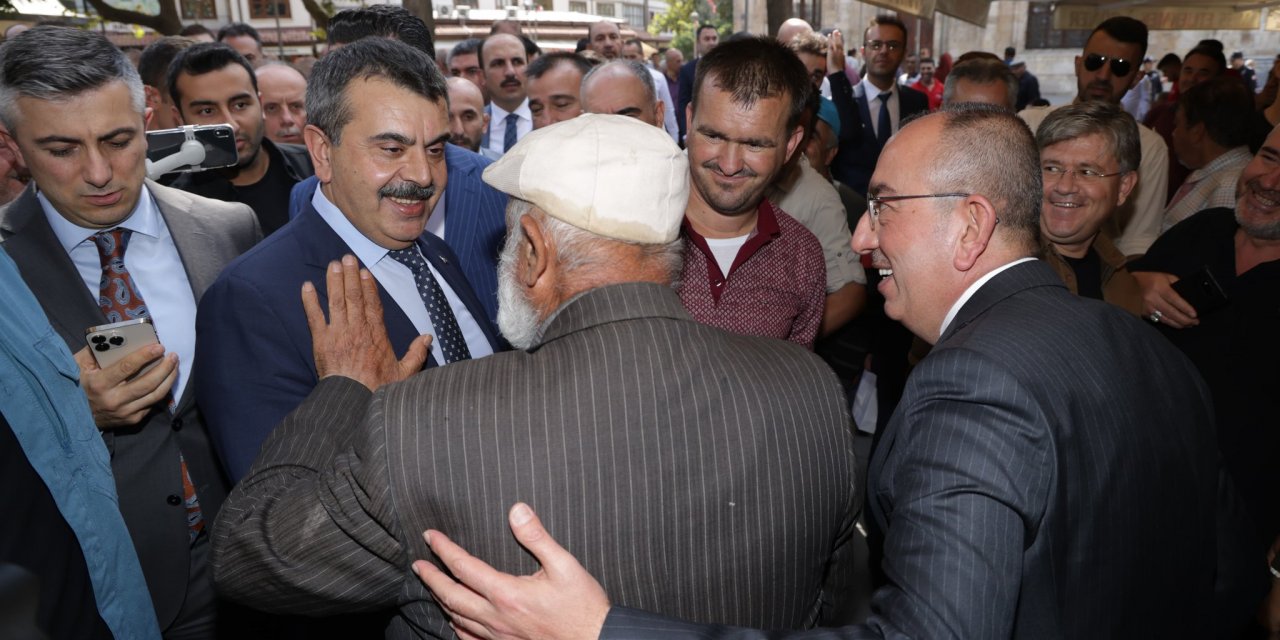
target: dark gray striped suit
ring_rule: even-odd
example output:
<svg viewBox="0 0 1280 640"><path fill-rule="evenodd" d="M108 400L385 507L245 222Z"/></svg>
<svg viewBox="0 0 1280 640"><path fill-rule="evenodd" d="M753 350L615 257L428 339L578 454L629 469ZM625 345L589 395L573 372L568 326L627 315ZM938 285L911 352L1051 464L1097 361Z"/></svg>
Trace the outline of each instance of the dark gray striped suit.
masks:
<svg viewBox="0 0 1280 640"><path fill-rule="evenodd" d="M420 536L425 528L439 528L502 570L527 574L537 567L512 539L503 514L516 500L533 504L551 531L595 573L616 602L697 620L794 629L835 618L825 610L852 571L843 560L858 504L849 427L838 383L819 359L787 342L729 334L694 322L669 287L636 283L597 288L571 301L553 317L541 346L430 370L372 395L350 380L329 377L268 439L253 470L231 495L215 528L215 574L220 590L238 600L269 610L318 615L395 606L401 610L388 636L452 635L441 613L408 567L413 559L430 555Z"/></svg>
<svg viewBox="0 0 1280 640"><path fill-rule="evenodd" d="M867 626L793 635L808 638L1140 638L1202 638L1213 602L1216 455L1208 393L1190 363L1151 328L1113 306L1072 296L1045 264L1037 261L1011 267L988 282L965 304L929 356L917 368L869 466L869 511L884 540L884 569L890 584L876 592ZM686 625L616 606L606 623L604 638L700 638L757 637L759 632Z"/></svg>

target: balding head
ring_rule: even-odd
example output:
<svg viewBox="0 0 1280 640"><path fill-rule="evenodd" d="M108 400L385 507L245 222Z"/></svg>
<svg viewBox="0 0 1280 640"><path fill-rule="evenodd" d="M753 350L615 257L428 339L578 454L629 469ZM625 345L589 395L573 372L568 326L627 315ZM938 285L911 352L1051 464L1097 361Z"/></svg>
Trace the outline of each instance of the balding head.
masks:
<svg viewBox="0 0 1280 640"><path fill-rule="evenodd" d="M581 92L584 110L588 113L610 114L628 116L660 128L664 125L662 104L657 99L653 77L642 63L628 60L617 60L592 69L583 80Z"/></svg>
<svg viewBox="0 0 1280 640"><path fill-rule="evenodd" d="M271 62L255 69L257 78L267 136L272 142L292 144L304 144L302 132L307 122L305 105L307 82L304 76L294 68L284 63Z"/></svg>
<svg viewBox="0 0 1280 640"><path fill-rule="evenodd" d="M778 41L784 44L788 44L794 39L799 36L813 33L813 27L807 22L798 18L790 18L782 23L778 30L777 37Z"/></svg>
<svg viewBox="0 0 1280 640"><path fill-rule="evenodd" d="M471 81L461 77L449 77L446 82L449 99L450 142L459 146L478 153L483 136L490 117L485 113L483 96L477 86Z"/></svg>

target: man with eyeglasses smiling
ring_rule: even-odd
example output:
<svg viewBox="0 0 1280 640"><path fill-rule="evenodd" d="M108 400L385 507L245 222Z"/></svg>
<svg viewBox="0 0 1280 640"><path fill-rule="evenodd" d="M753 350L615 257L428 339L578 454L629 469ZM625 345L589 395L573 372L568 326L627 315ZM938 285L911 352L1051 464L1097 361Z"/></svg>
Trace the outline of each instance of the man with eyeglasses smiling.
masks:
<svg viewBox="0 0 1280 640"><path fill-rule="evenodd" d="M1127 91L1141 79L1140 66L1147 49L1148 30L1145 24L1133 18L1121 16L1107 19L1095 28L1075 62L1078 91L1075 103L1094 101L1119 104ZM1116 247L1126 256L1142 255L1160 234L1167 188L1169 153L1165 142L1160 135L1144 126L1138 126L1142 160L1138 169L1138 182L1130 198L1105 222L1104 229L1115 241ZM1054 107L1031 107L1018 114L1035 131Z"/></svg>

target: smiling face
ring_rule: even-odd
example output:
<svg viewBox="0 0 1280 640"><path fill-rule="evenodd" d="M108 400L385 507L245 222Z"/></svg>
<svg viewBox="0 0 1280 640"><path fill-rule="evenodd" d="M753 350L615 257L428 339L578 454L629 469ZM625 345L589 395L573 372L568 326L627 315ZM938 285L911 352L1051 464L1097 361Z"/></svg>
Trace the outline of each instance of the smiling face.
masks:
<svg viewBox="0 0 1280 640"><path fill-rule="evenodd" d="M1040 223L1042 235L1064 255L1079 258L1086 255L1093 240L1106 220L1125 202L1137 181L1137 174L1131 171L1119 175L1087 178L1079 175L1080 170L1088 170L1103 174L1119 173L1119 165L1111 144L1103 134L1093 133L1047 146L1041 150L1041 166L1070 170L1056 177L1044 171L1044 198Z"/></svg>
<svg viewBox="0 0 1280 640"><path fill-rule="evenodd" d="M709 76L703 80L696 113L690 103L687 113L690 131L687 140L692 186L690 197L690 210L708 208L721 215L734 216L753 212L769 185L800 142L803 132L800 126L789 132L786 127L790 97L786 95L763 98L748 107L734 100L732 94L717 87L713 77Z"/></svg>
<svg viewBox="0 0 1280 640"><path fill-rule="evenodd" d="M537 78L528 79L528 95L534 130L562 121L574 118L583 113L583 109L580 99L580 90L582 75L577 66L570 63L557 63Z"/></svg>
<svg viewBox="0 0 1280 640"><path fill-rule="evenodd" d="M945 211L954 208L960 201L950 198L921 198L884 203L874 226L869 213L862 216L853 236L853 248L860 253L870 253L873 267L883 276L877 288L885 300L885 313L921 337L937 336L943 319L957 295L950 287L951 259L955 251L954 241L948 234ZM942 133L942 119L936 116L917 121L902 129L883 150L870 183L869 196L883 196L931 194L937 189L929 178L928 162L920 162L920 158L932 157Z"/></svg>
<svg viewBox="0 0 1280 640"><path fill-rule="evenodd" d="M1267 240L1280 240L1280 127L1271 131L1260 150L1249 164L1242 170L1238 185L1238 196L1235 216L1245 234L1255 238Z"/></svg>
<svg viewBox="0 0 1280 640"><path fill-rule="evenodd" d="M131 105L129 87L122 81L113 81L100 88L55 101L23 97L16 99L17 127L13 134L17 149L40 190L61 215L74 224L88 228L110 228L127 218L138 202L145 173L145 143L143 115Z"/></svg>
<svg viewBox="0 0 1280 640"><path fill-rule="evenodd" d="M444 146L450 135L447 109L443 100L437 103L382 78L354 79L345 89L344 96L352 117L342 130L339 144L333 144L330 139L313 126L307 127L307 140L324 193L363 235L384 248L398 249L410 246L423 231L432 209L444 190L447 180Z"/></svg>
<svg viewBox="0 0 1280 640"><path fill-rule="evenodd" d="M1137 44L1120 42L1104 31L1098 31L1090 37L1085 46L1083 55L1076 57L1075 64L1078 87L1077 100L1099 100L1118 104L1124 95L1136 82L1139 76L1141 47ZM1089 70L1086 66L1086 60L1092 53L1108 59L1095 70ZM1128 72L1121 76L1114 73L1112 60L1118 59L1128 62Z"/></svg>

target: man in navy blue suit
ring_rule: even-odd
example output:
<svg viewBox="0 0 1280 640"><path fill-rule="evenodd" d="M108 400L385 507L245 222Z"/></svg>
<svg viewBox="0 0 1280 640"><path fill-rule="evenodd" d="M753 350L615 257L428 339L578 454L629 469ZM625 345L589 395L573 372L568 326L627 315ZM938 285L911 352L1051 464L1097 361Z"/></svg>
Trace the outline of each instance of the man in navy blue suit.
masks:
<svg viewBox="0 0 1280 640"><path fill-rule="evenodd" d="M462 271L484 307L491 322L496 323L497 303L497 259L506 233L505 210L508 197L481 181L481 173L492 161L449 143L445 148L445 162L448 178L443 197L436 203L426 230L443 239L458 257ZM419 18L395 5L372 5L368 7L344 10L334 15L328 28L328 43L331 48L343 46L365 37L392 38L411 45L430 56L435 54L431 34ZM320 181L312 176L294 186L289 205L289 218L293 219L307 209Z"/></svg>
<svg viewBox="0 0 1280 640"><path fill-rule="evenodd" d="M356 257L378 282L388 335L397 356L432 366L492 354L502 344L485 308L461 271L459 259L444 241L423 232L447 182L446 159L449 133L446 81L425 54L399 41L368 37L329 54L314 70L308 92L309 123L304 133L320 184L305 212L228 267L204 296L197 319L197 397L208 404L209 431L233 480L244 476L267 435L318 383L310 335L299 294L305 282L313 283L322 302L326 299L325 271L346 254Z"/></svg>
<svg viewBox="0 0 1280 640"><path fill-rule="evenodd" d="M854 121L853 114L857 114L860 126L856 140L849 134L842 136L841 147L831 166L831 172L840 181L865 196L870 179L885 143L910 116L929 110L927 96L920 92L897 84L897 70L907 50L908 38L906 26L896 16L877 16L864 33L863 54L866 64L866 76L856 86L852 86L843 71L844 58L836 54L828 60L834 67L829 76L833 101L842 114L842 122Z"/></svg>

